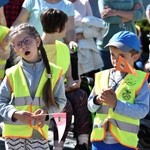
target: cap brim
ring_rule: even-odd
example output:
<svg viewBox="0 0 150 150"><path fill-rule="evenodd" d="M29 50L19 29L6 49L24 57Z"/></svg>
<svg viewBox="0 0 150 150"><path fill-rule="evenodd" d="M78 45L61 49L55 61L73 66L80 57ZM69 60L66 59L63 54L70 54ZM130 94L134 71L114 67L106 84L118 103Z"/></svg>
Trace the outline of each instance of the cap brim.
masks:
<svg viewBox="0 0 150 150"><path fill-rule="evenodd" d="M121 50L124 51L128 52L128 51L132 50L132 48L127 46L127 45L122 44L124 43L118 42L112 42L108 43L105 47L112 46L116 47Z"/></svg>

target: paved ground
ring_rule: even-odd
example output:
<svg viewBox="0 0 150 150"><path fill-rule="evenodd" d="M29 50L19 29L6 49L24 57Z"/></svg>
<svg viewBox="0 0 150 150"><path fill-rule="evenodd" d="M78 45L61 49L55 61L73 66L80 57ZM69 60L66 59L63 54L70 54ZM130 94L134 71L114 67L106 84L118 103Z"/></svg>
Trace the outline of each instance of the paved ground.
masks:
<svg viewBox="0 0 150 150"><path fill-rule="evenodd" d="M73 137L73 133L71 132L69 132L66 140L64 146L64 150L73 150L76 144L76 141ZM49 141L51 149L52 149L53 143L53 134L50 130L49 135ZM0 150L1 150L1 149L0 148Z"/></svg>
<svg viewBox="0 0 150 150"><path fill-rule="evenodd" d="M70 133L69 131L68 136L64 145L64 150L74 150L75 144L76 146L76 141L73 137L73 133L71 131ZM49 135L49 139L50 149L52 150L53 146L53 134L50 130ZM5 150L4 141L4 139L0 137L0 150ZM140 146L139 145L139 150L150 150L150 148L143 148Z"/></svg>
<svg viewBox="0 0 150 150"><path fill-rule="evenodd" d="M74 133L70 132L69 131L68 136L64 145L64 150L73 150L76 144L76 140L73 138L73 134ZM49 139L50 149L52 150L53 144L53 134L51 130L49 133ZM5 150L4 139L0 137L0 150Z"/></svg>

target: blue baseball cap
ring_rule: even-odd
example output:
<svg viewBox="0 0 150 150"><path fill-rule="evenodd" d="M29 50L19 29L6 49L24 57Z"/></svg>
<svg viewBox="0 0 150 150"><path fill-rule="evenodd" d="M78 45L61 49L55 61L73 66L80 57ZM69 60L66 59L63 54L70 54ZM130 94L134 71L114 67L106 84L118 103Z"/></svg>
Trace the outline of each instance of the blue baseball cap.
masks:
<svg viewBox="0 0 150 150"><path fill-rule="evenodd" d="M105 47L112 46L114 46L123 51L127 52L133 49L134 50L137 52L140 52L140 42L137 36L137 35L132 32L128 31L121 31L113 35L111 39L110 39L108 43Z"/></svg>

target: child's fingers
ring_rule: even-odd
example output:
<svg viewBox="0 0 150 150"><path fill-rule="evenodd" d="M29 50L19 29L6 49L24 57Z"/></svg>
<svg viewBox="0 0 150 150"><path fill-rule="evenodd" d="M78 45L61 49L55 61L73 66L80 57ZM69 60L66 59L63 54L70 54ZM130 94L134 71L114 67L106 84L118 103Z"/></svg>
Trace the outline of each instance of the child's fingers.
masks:
<svg viewBox="0 0 150 150"><path fill-rule="evenodd" d="M35 111L33 115L39 115L44 113L44 111L45 110L39 109Z"/></svg>

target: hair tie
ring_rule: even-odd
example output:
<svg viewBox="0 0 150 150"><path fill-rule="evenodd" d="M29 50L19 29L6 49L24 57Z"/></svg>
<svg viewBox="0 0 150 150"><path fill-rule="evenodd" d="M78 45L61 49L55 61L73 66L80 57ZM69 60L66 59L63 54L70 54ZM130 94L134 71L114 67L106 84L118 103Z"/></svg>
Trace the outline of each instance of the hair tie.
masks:
<svg viewBox="0 0 150 150"><path fill-rule="evenodd" d="M47 78L51 79L49 78L51 78L51 74L47 74Z"/></svg>

